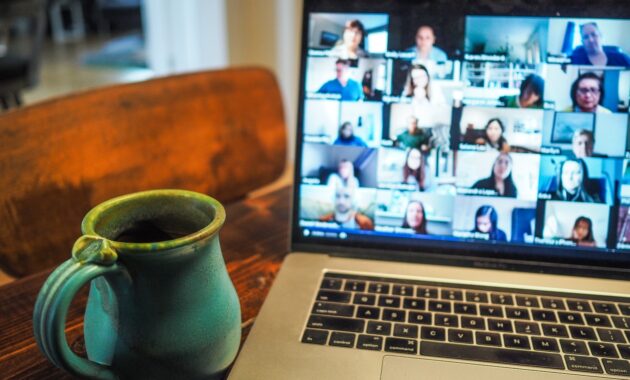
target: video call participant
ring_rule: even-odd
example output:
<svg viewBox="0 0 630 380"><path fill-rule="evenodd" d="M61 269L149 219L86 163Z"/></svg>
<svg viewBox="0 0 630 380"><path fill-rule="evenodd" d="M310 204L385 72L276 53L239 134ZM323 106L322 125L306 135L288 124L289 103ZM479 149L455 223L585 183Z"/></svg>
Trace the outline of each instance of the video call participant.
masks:
<svg viewBox="0 0 630 380"><path fill-rule="evenodd" d="M367 56L367 54L361 47L365 34L365 29L361 21L354 19L356 20L350 20L345 23L344 31L342 37L331 51L332 55L336 56L343 59L356 59Z"/></svg>
<svg viewBox="0 0 630 380"><path fill-rule="evenodd" d="M484 129L484 136L476 140L477 145L484 145L489 148L495 149L501 152L510 152L510 147L507 141L503 135L505 132L505 127L503 123L500 119L496 118L491 118L487 123Z"/></svg>
<svg viewBox="0 0 630 380"><path fill-rule="evenodd" d="M324 215L320 218L320 221L325 222L332 222L336 223L342 228L368 230L373 230L374 226L373 221L367 216L362 214L356 210L355 197L356 187L339 187L335 189L334 210L332 213Z"/></svg>
<svg viewBox="0 0 630 380"><path fill-rule="evenodd" d="M472 232L488 234L488 240L507 242L507 238L506 233L502 230L498 228L498 216L496 210L491 206L485 205L478 208L475 215L475 227Z"/></svg>
<svg viewBox="0 0 630 380"><path fill-rule="evenodd" d="M427 67L421 64L413 64L409 69L402 95L404 97L412 97L412 108L415 115L419 117L422 115L430 115L432 110L432 105L441 105L446 104L443 96L438 89L431 86L431 78Z"/></svg>
<svg viewBox="0 0 630 380"><path fill-rule="evenodd" d="M435 45L436 39L434 31L432 27L427 25L422 25L417 30L415 37L415 46L410 47L406 51L416 53L416 60L422 62L432 61L435 62L444 62L448 60L447 54L441 49Z"/></svg>
<svg viewBox="0 0 630 380"><path fill-rule="evenodd" d="M596 74L591 72L587 72L580 75L572 84L570 93L573 105L564 111L569 112L579 112L602 113L611 113L611 111L601 105L604 98L604 91L602 78Z"/></svg>
<svg viewBox="0 0 630 380"><path fill-rule="evenodd" d="M359 180L355 176L354 166L352 162L345 159L341 159L338 165L338 172L330 174L327 181L327 185L334 188L343 187L348 187L359 188Z"/></svg>
<svg viewBox="0 0 630 380"><path fill-rule="evenodd" d="M582 202L601 203L603 202L597 193L587 191L585 185L589 180L587 168L585 162L581 159L568 159L560 164L559 173L557 179L557 190L552 196L552 200L559 200L573 202Z"/></svg>
<svg viewBox="0 0 630 380"><path fill-rule="evenodd" d="M338 131L338 136L332 145L349 146L367 147L367 145L360 137L356 136L353 132L354 128L351 122L344 122L340 127Z"/></svg>
<svg viewBox="0 0 630 380"><path fill-rule="evenodd" d="M396 138L396 145L402 148L415 148L426 153L429 149L429 144L431 136L430 130L426 130L418 127L418 118L412 115L407 118L407 130L399 134Z"/></svg>
<svg viewBox="0 0 630 380"><path fill-rule="evenodd" d="M421 191L426 191L430 185L430 181L427 177L427 170L424 156L418 148L412 148L407 151L406 158L402 170L403 183L417 186L417 189Z"/></svg>
<svg viewBox="0 0 630 380"><path fill-rule="evenodd" d="M480 180L475 183L472 188L477 189L493 190L497 192L497 195L505 197L517 197L518 192L512 177L512 159L510 155L506 153L501 153L496 158L492 167L491 175L488 177Z"/></svg>
<svg viewBox="0 0 630 380"><path fill-rule="evenodd" d="M349 77L350 63L348 60L342 59L338 59L335 64L336 78L328 81L322 85L317 92L324 94L337 94L341 95L341 100L351 101L355 101L363 99L363 92L360 84Z"/></svg>
<svg viewBox="0 0 630 380"><path fill-rule="evenodd" d="M575 158L582 158L589 157L593 156L594 138L593 133L587 130L583 129L579 129L574 132L572 139L572 152Z"/></svg>
<svg viewBox="0 0 630 380"><path fill-rule="evenodd" d="M426 222L426 216L423 204L419 201L410 201L406 207L405 218L402 225L403 228L409 228L413 230L416 234L427 234Z"/></svg>
<svg viewBox="0 0 630 380"><path fill-rule="evenodd" d="M619 47L615 46L605 50L601 32L597 23L591 22L580 25L580 33L582 41L582 46L577 47L573 52L571 56L571 63L579 65L609 66L630 67L630 56L624 52Z"/></svg>
<svg viewBox="0 0 630 380"><path fill-rule="evenodd" d="M592 223L591 219L587 217L581 216L576 219L572 231L571 236L568 240L572 241L579 246L583 246L592 247L597 246L593 236Z"/></svg>
<svg viewBox="0 0 630 380"><path fill-rule="evenodd" d="M522 82L520 88L520 95L506 96L499 98L504 107L515 108L536 108L538 109L543 108L544 104L543 98L545 82L543 78L535 74L529 74Z"/></svg>

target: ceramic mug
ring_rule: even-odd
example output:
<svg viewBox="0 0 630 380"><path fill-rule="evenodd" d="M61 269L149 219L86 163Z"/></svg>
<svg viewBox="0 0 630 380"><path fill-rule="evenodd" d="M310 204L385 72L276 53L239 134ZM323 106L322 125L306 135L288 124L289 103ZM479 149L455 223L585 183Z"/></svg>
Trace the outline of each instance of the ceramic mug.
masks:
<svg viewBox="0 0 630 380"><path fill-rule="evenodd" d="M205 195L181 190L154 190L118 197L98 205L87 214L82 223L83 234L74 245L71 258L56 269L46 281L37 298L33 319L35 337L41 351L57 366L77 376L101 379L178 379L219 378L236 356L241 336L239 300L226 268L219 245L218 233L225 220L225 210L219 202ZM77 356L68 346L64 330L67 310L77 291L91 280L90 290L85 315L84 334L88 360Z"/></svg>

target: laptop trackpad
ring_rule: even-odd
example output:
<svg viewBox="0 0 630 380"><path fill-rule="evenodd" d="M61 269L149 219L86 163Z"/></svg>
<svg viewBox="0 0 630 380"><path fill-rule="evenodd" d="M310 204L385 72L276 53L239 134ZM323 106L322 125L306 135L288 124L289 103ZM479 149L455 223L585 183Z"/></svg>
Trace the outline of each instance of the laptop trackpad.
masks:
<svg viewBox="0 0 630 380"><path fill-rule="evenodd" d="M477 379L492 380L496 379L525 380L543 376L547 380L575 379L580 376L572 376L568 374L562 374L547 372L541 372L530 368L518 369L492 366L492 364L470 364L444 361L440 360L394 356L384 356L381 375L381 380L441 380L464 379Z"/></svg>

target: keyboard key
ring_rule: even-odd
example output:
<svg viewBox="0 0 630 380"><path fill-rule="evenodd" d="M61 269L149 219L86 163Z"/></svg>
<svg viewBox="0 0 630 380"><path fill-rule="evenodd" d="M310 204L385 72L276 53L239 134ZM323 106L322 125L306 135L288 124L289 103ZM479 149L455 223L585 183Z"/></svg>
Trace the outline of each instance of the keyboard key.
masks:
<svg viewBox="0 0 630 380"><path fill-rule="evenodd" d="M579 354L588 355L589 353L586 345L584 342L578 341L569 340L561 339L560 344L564 353L573 354Z"/></svg>
<svg viewBox="0 0 630 380"><path fill-rule="evenodd" d="M551 338L535 337L531 338L532 343L532 347L534 350L541 351L555 352L559 352L559 347L556 339Z"/></svg>
<svg viewBox="0 0 630 380"><path fill-rule="evenodd" d="M425 310L426 306L426 302L424 299L416 298L404 298L403 304L403 308L407 309L420 310Z"/></svg>
<svg viewBox="0 0 630 380"><path fill-rule="evenodd" d="M512 324L510 320L490 319L487 320L488 325L488 329L492 331L510 332L514 331L512 329Z"/></svg>
<svg viewBox="0 0 630 380"><path fill-rule="evenodd" d="M375 321L369 321L367 325L366 333L371 334L386 335L390 335L391 331L392 328L391 323L387 322Z"/></svg>
<svg viewBox="0 0 630 380"><path fill-rule="evenodd" d="M613 344L594 342L588 342L588 345L593 356L613 358L617 358L618 356L617 352Z"/></svg>
<svg viewBox="0 0 630 380"><path fill-rule="evenodd" d="M504 334L503 337L505 347L509 348L513 348L530 349L529 338L526 336L508 334Z"/></svg>
<svg viewBox="0 0 630 380"><path fill-rule="evenodd" d="M604 359L603 358L602 362L607 374L615 376L621 376L630 377L630 363L624 360Z"/></svg>
<svg viewBox="0 0 630 380"><path fill-rule="evenodd" d="M585 357L573 355L565 355L565 361L568 369L572 371L594 373L603 373L603 370L598 359L590 357Z"/></svg>
<svg viewBox="0 0 630 380"><path fill-rule="evenodd" d="M423 326L421 328L421 338L425 340L445 341L445 329L437 327L433 327Z"/></svg>
<svg viewBox="0 0 630 380"><path fill-rule="evenodd" d="M448 339L450 342L457 343L471 344L474 343L473 331L450 329L448 331Z"/></svg>
<svg viewBox="0 0 630 380"><path fill-rule="evenodd" d="M312 314L318 314L338 316L350 317L354 316L354 312L355 306L342 304L322 302L316 302L312 310Z"/></svg>
<svg viewBox="0 0 630 380"><path fill-rule="evenodd" d="M492 293L491 296L491 301L493 304L504 305L514 305L514 301L512 295L508 294L504 294Z"/></svg>
<svg viewBox="0 0 630 380"><path fill-rule="evenodd" d="M470 291L466 292L466 301L470 302L483 303L488 303L488 296L486 292Z"/></svg>
<svg viewBox="0 0 630 380"><path fill-rule="evenodd" d="M418 326L413 325L399 324L395 324L394 327L394 331L393 335L398 337L411 338L417 339L418 337Z"/></svg>
<svg viewBox="0 0 630 380"><path fill-rule="evenodd" d="M406 313L404 310L388 309L383 309L382 319L388 321L396 321L403 322L405 321Z"/></svg>
<svg viewBox="0 0 630 380"><path fill-rule="evenodd" d="M376 300L376 296L369 294L355 294L353 299L353 303L359 305L367 305L371 306L375 305Z"/></svg>
<svg viewBox="0 0 630 380"><path fill-rule="evenodd" d="M349 291L360 292L364 292L366 288L366 283L362 281L359 281L347 280L345 285L344 290Z"/></svg>
<svg viewBox="0 0 630 380"><path fill-rule="evenodd" d="M528 320L531 318L527 309L518 308L506 307L505 309L506 317L512 319L523 319Z"/></svg>
<svg viewBox="0 0 630 380"><path fill-rule="evenodd" d="M616 343L626 343L623 334L620 330L597 328L596 330L601 341L605 342Z"/></svg>
<svg viewBox="0 0 630 380"><path fill-rule="evenodd" d="M477 306L474 304L460 303L456 302L455 304L454 302L454 313L458 314L477 315Z"/></svg>
<svg viewBox="0 0 630 380"><path fill-rule="evenodd" d="M414 287L411 285L394 285L392 290L392 294L402 296L413 296L414 294Z"/></svg>
<svg viewBox="0 0 630 380"><path fill-rule="evenodd" d="M431 300L428 305L429 311L432 311L446 313L450 313L451 311L451 303L448 301L439 301Z"/></svg>
<svg viewBox="0 0 630 380"><path fill-rule="evenodd" d="M382 350L383 342L383 337L379 336L367 335L359 335L356 346L356 348L361 349L378 351Z"/></svg>
<svg viewBox="0 0 630 380"><path fill-rule="evenodd" d="M495 333L481 332L476 332L476 343L480 345L493 346L501 346L501 341L500 334Z"/></svg>
<svg viewBox="0 0 630 380"><path fill-rule="evenodd" d="M502 307L498 306L482 305L480 307L480 315L485 316L493 317L497 317L501 318L504 317Z"/></svg>
<svg viewBox="0 0 630 380"><path fill-rule="evenodd" d="M356 339L356 335L351 333L346 333L334 331L331 334L329 342L329 345L334 346L351 348L355 346L354 345Z"/></svg>
<svg viewBox="0 0 630 380"><path fill-rule="evenodd" d="M615 327L622 329L625 329L630 330L630 317L625 317L613 316L611 318Z"/></svg>
<svg viewBox="0 0 630 380"><path fill-rule="evenodd" d="M463 299L463 295L462 291L458 290L448 289L442 289L441 292L441 298L446 300L457 301L462 301Z"/></svg>
<svg viewBox="0 0 630 380"><path fill-rule="evenodd" d="M385 294L389 294L390 289L390 285L389 284L379 283L370 283L368 288L368 292L370 293Z"/></svg>
<svg viewBox="0 0 630 380"><path fill-rule="evenodd" d="M622 315L629 316L630 316L630 304L619 304L619 309Z"/></svg>
<svg viewBox="0 0 630 380"><path fill-rule="evenodd" d="M571 334L572 338L577 339L593 340L597 340L597 337L594 330L591 328L587 327L583 327L569 326L569 330Z"/></svg>
<svg viewBox="0 0 630 380"><path fill-rule="evenodd" d="M415 339L394 338L388 337L390 338L386 338L385 345L385 351L392 352L412 354L415 355L418 351L418 343Z"/></svg>
<svg viewBox="0 0 630 380"><path fill-rule="evenodd" d="M462 316L461 319L461 328L476 329L485 330L485 322L483 318L475 317Z"/></svg>
<svg viewBox="0 0 630 380"><path fill-rule="evenodd" d="M516 334L517 333L532 335L541 335L540 330L538 324L533 322L528 322L516 321L514 324Z"/></svg>
<svg viewBox="0 0 630 380"><path fill-rule="evenodd" d="M434 299L438 298L438 289L429 287L418 287L416 291L416 295L417 297Z"/></svg>
<svg viewBox="0 0 630 380"><path fill-rule="evenodd" d="M566 310L563 299L545 298L541 298L542 308L547 309L562 310Z"/></svg>
<svg viewBox="0 0 630 380"><path fill-rule="evenodd" d="M595 312L605 314L619 314L619 313L616 306L615 305L611 303L607 303L593 302L593 305Z"/></svg>
<svg viewBox="0 0 630 380"><path fill-rule="evenodd" d="M540 310L536 309L531 311L532 315L532 318L536 321L553 322L557 322L556 316L554 312L552 311L544 310Z"/></svg>
<svg viewBox="0 0 630 380"><path fill-rule="evenodd" d="M458 317L456 315L448 314L435 314L434 320L434 324L438 326L455 327L459 327Z"/></svg>
<svg viewBox="0 0 630 380"><path fill-rule="evenodd" d="M329 278L324 278L320 286L321 289L338 290L340 290L342 286L342 281L341 279Z"/></svg>
<svg viewBox="0 0 630 380"><path fill-rule="evenodd" d="M589 314L585 314L585 318L588 325L591 326L606 327L610 327L611 325L609 318L605 315Z"/></svg>
<svg viewBox="0 0 630 380"><path fill-rule="evenodd" d="M592 309L588 301L578 300L567 300L567 305L569 310L573 311L584 312L592 312Z"/></svg>
<svg viewBox="0 0 630 380"><path fill-rule="evenodd" d="M308 323L308 327L315 328L330 330L335 330L351 332L355 332L362 333L365 326L365 320L326 316L313 315L309 317Z"/></svg>
<svg viewBox="0 0 630 380"><path fill-rule="evenodd" d="M357 315L356 313L357 318L374 319L379 319L380 315L380 309L376 307L359 306L357 310Z"/></svg>
<svg viewBox="0 0 630 380"><path fill-rule="evenodd" d="M430 313L416 312L410 311L408 315L408 322L411 323L430 325L432 324L432 314Z"/></svg>
<svg viewBox="0 0 630 380"><path fill-rule="evenodd" d="M617 345L617 347L622 358L629 359L630 359L630 345Z"/></svg>
<svg viewBox="0 0 630 380"><path fill-rule="evenodd" d="M305 329L301 342L305 343L323 345L325 345L327 341L329 332L324 330Z"/></svg>
<svg viewBox="0 0 630 380"><path fill-rule="evenodd" d="M531 296L516 296L516 304L519 306L526 307L539 308L540 306L537 297Z"/></svg>
<svg viewBox="0 0 630 380"><path fill-rule="evenodd" d="M569 312L558 312L558 317L561 323L568 324L580 325L584 325L584 321L582 317L579 313Z"/></svg>
<svg viewBox="0 0 630 380"><path fill-rule="evenodd" d="M505 349L492 347L482 347L433 342L423 342L419 353L424 356L447 358L465 360L488 362L512 365L531 366L555 369L564 369L564 367L561 356L558 354L529 351Z"/></svg>
<svg viewBox="0 0 630 380"><path fill-rule="evenodd" d="M396 308L400 307L401 302L400 297L392 296L379 296L379 300L378 305L383 307L387 307Z"/></svg>
<svg viewBox="0 0 630 380"><path fill-rule="evenodd" d="M334 302L345 303L349 303L351 299L351 293L342 292L329 290L321 290L318 292L317 299L319 301Z"/></svg>
<svg viewBox="0 0 630 380"><path fill-rule="evenodd" d="M566 327L562 325L550 324L542 324L542 329L545 336L556 337L569 337L569 335Z"/></svg>

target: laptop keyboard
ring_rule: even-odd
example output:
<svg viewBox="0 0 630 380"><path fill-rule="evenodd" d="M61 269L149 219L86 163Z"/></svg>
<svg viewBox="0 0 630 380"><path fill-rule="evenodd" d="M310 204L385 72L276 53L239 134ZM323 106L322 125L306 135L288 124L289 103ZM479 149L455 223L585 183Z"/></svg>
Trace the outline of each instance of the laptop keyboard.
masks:
<svg viewBox="0 0 630 380"><path fill-rule="evenodd" d="M599 297L550 292L449 284L434 282L406 280L326 272L319 288L302 336L303 343L413 355L546 368L596 374L605 374L617 377L630 377L630 298Z"/></svg>

